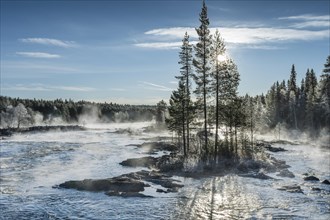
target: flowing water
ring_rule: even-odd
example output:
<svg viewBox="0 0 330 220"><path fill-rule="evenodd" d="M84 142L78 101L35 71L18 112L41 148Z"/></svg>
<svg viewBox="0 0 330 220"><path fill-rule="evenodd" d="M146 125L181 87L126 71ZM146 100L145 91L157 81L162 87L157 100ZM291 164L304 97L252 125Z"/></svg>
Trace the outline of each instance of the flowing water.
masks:
<svg viewBox="0 0 330 220"><path fill-rule="evenodd" d="M130 124L98 125L84 131L35 133L15 135L1 141L0 168L1 173L0 180L0 219L330 219L330 186L316 182L309 182L303 181L304 173L314 174L322 180L330 178L330 148L321 148L317 146L297 145L277 145L289 150L285 152L272 153L275 157L286 161L292 167L288 169L295 174L295 178L284 178L269 174L278 180L262 180L231 175L196 179L177 177L185 186L177 193L160 194L156 192L157 185L146 188L145 194L154 196L154 198L131 198L109 197L102 193L85 192L52 187L68 180L79 180L91 178L106 178L140 170L142 168L129 168L123 167L117 163L128 158L147 156L146 152L133 145L143 143L147 138L159 135L142 133L141 128L149 123L135 123ZM282 185L300 185L304 193L292 193L278 190ZM113 133L117 128L129 128L134 129L133 135Z"/></svg>

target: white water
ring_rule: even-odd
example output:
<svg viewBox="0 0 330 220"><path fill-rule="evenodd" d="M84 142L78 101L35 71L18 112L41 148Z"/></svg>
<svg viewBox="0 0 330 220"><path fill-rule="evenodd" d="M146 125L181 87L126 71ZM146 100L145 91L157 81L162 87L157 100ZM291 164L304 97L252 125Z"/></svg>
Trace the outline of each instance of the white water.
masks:
<svg viewBox="0 0 330 220"><path fill-rule="evenodd" d="M200 179L180 178L185 186L179 193L160 194L155 192L158 187L154 185L146 190L145 194L152 195L156 198L129 198L109 197L104 194L52 188L53 186L69 180L79 180L91 178L106 178L143 169L123 167L117 163L128 158L146 156L146 153L130 144L142 144L146 138L167 134L146 134L140 129L149 123L121 124L106 124L89 126L90 130L82 131L37 133L17 135L1 141L0 168L1 173L0 186L1 191L0 198L1 219L212 219L330 219L330 186L315 182L306 182L302 179L304 173L314 174L322 180L330 178L330 150L325 148L313 147L306 145L278 145L290 151L271 154L277 158L287 161L296 177L291 179L279 177L274 174L269 174L279 180L262 180L229 175L222 177L212 177ZM276 190L281 186L299 184L305 193L292 193ZM111 133L117 129L131 127L135 132L131 135ZM321 191L313 191L312 187L321 189Z"/></svg>

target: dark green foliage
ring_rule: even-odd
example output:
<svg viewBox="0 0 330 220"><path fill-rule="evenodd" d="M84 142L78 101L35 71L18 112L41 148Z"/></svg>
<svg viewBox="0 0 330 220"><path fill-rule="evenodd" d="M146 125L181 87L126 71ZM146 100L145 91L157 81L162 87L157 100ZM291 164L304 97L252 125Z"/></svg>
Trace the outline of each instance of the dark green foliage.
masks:
<svg viewBox="0 0 330 220"><path fill-rule="evenodd" d="M169 101L169 106L168 108L169 116L170 117L166 118L166 123L170 131L172 131L176 132L179 136L183 135L184 126L185 122L184 117L184 109L185 89L184 85L181 80L180 82L179 80L179 86L177 90L173 91L171 97Z"/></svg>
<svg viewBox="0 0 330 220"><path fill-rule="evenodd" d="M330 73L330 54L327 58L325 65L324 63L324 68L323 72L326 73Z"/></svg>
<svg viewBox="0 0 330 220"><path fill-rule="evenodd" d="M220 100L221 94L221 83L223 83L222 79L224 74L224 72L226 69L226 61L219 61L218 57L222 55L225 55L226 50L225 46L224 41L221 37L217 29L214 38L213 36L212 45L212 63L215 65L211 74L212 79L211 84L211 93L216 96L215 97L215 112L214 116L215 122L215 142L214 147L215 155L218 154L218 144L219 146L218 137L219 137L218 133L220 122L220 108L221 98Z"/></svg>
<svg viewBox="0 0 330 220"><path fill-rule="evenodd" d="M203 112L204 126L204 132L205 140L204 147L207 154L208 150L208 137L207 139L208 134L207 127L207 102L209 79L210 69L210 57L211 37L209 27L208 29L209 24L209 20L207 14L207 8L204 0L203 5L199 20L201 24L200 24L199 28L195 28L198 35L198 43L194 46L195 52L195 57L193 60L193 66L194 64L196 74L194 75L194 79L196 84L196 88L195 93L197 96L197 105L199 109Z"/></svg>
<svg viewBox="0 0 330 220"><path fill-rule="evenodd" d="M276 83L271 87L266 96L265 114L269 128L274 128L278 124L283 124L288 128L292 128L304 131L309 131L312 136L317 136L320 130L324 128L330 129L330 81L329 72L330 60L328 56L324 71L320 78L319 82L313 69L308 69L304 78L302 80L299 88L296 84L296 72L293 64L291 71L290 78L288 81L288 85L286 88L285 81L281 83Z"/></svg>

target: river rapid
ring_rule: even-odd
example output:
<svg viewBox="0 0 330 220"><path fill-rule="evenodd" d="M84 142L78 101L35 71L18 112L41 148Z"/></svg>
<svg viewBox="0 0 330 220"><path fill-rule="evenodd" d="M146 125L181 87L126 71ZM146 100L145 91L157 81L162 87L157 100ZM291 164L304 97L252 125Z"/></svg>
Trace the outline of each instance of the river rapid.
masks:
<svg viewBox="0 0 330 220"><path fill-rule="evenodd" d="M120 124L102 124L90 126L84 131L52 132L17 134L1 140L0 147L0 219L330 219L330 185L320 184L325 179L330 179L330 149L326 147L313 146L308 144L300 145L279 144L273 145L288 150L284 152L270 153L278 159L284 160L291 166L289 170L295 174L294 178L277 177L276 173L266 174L276 179L263 180L238 176L234 174L196 179L179 177L173 177L181 181L185 186L176 193L156 193L156 186L147 187L144 193L155 198L132 198L110 197L102 193L97 193L55 188L52 187L69 180L95 179L113 177L147 168L137 168L123 167L118 163L128 158L148 156L141 148L137 148L134 144L142 144L146 139L158 136L171 135L167 133L144 133L141 129L151 123L122 123ZM289 185L299 185L304 193L293 193L278 190L278 188ZM316 182L303 181L304 173L317 176L321 181ZM129 135L125 133L121 134L113 132L122 128L130 128L133 132Z"/></svg>

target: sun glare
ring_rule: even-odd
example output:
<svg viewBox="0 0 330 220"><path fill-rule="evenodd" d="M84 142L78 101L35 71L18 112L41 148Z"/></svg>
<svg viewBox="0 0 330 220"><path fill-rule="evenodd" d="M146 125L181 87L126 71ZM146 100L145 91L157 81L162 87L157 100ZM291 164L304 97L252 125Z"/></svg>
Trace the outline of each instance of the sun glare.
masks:
<svg viewBox="0 0 330 220"><path fill-rule="evenodd" d="M220 62L223 62L227 60L227 56L225 54L221 54L217 56L217 60Z"/></svg>

